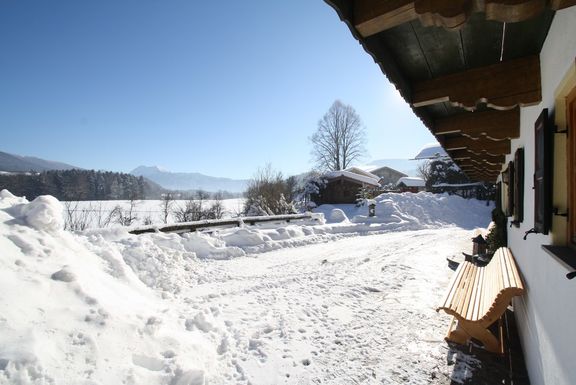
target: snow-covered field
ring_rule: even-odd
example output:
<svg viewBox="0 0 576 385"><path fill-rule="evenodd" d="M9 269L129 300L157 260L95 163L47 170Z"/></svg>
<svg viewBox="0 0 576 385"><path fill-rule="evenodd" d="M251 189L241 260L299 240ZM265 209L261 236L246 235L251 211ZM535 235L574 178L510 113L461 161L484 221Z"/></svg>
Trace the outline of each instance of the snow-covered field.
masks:
<svg viewBox="0 0 576 385"><path fill-rule="evenodd" d="M131 202L127 200L111 200L107 201L70 201L62 202L64 206L63 216L66 221L69 217L86 222L86 228L106 227L116 224L114 218L109 219L110 213L118 206L125 211L129 210ZM164 202L161 200L137 200L133 209L133 213L135 218L134 225L143 225L147 219L155 224L160 224L164 223ZM237 217L243 210L244 198L237 198L233 199L225 199L221 201L223 208L223 217ZM167 223L175 223L174 211L185 207L187 201L183 200L175 200L171 202L168 212ZM210 207L215 201L206 199L203 203L204 207Z"/></svg>
<svg viewBox="0 0 576 385"><path fill-rule="evenodd" d="M422 194L390 194L377 198L376 218L365 217L367 209L348 206L318 208L327 215L326 223L227 229L211 233L130 235L124 228L94 229L79 233L63 232L62 205L52 197L40 197L30 203L3 190L0 196L0 384L155 384L178 385L224 384L342 384L449 383L462 381L476 363L465 356L455 361L443 339L449 318L433 311L451 276L445 258L469 249L475 227L487 227L491 208L480 202L442 195Z"/></svg>

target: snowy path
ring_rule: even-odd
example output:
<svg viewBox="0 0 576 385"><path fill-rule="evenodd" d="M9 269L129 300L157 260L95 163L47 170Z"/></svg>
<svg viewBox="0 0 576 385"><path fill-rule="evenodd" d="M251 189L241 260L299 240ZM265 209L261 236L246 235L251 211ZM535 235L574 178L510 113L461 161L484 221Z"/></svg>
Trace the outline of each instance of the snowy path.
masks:
<svg viewBox="0 0 576 385"><path fill-rule="evenodd" d="M111 385L337 384L447 384L469 378L472 367L479 364L473 358L449 349L443 339L450 317L433 311L451 276L445 257L469 250L474 227L486 227L491 208L480 202L447 195L419 194L384 194L378 198L377 216L371 219L355 213L352 221L345 218L333 223L228 229L212 233L130 235L125 228L98 229L75 234L62 230L62 206L52 197L39 197L31 203L4 190L0 192L0 385Z"/></svg>
<svg viewBox="0 0 576 385"><path fill-rule="evenodd" d="M434 308L445 288L451 272L447 267L445 258L470 247L470 231L452 228L356 237L329 243L281 250L260 255L198 265L200 276L210 276L210 282L190 288L175 298L175 309L189 315L185 325L191 330L203 333L218 346L218 378L207 378L209 384L249 383L254 384L296 384L445 383L452 370L446 363L447 347L443 340L449 317L435 313Z"/></svg>

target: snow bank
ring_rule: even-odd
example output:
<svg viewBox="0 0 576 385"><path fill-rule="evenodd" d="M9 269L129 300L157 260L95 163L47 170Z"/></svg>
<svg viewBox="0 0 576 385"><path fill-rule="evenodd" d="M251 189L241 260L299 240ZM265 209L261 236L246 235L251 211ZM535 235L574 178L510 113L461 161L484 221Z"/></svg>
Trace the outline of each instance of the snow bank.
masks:
<svg viewBox="0 0 576 385"><path fill-rule="evenodd" d="M141 239L142 243L124 231L122 236L115 232L79 236L63 231L58 201L51 197L40 197L31 202L2 191L0 199L0 385L55 384L205 384L204 378L213 376L217 357L214 345L206 336L190 333L178 315L170 314L170 305L155 291L146 286L130 265L129 240L136 245L153 244L152 239ZM175 257L167 253L161 253L168 261ZM138 254L140 264L149 258ZM163 267L167 276L170 264ZM111 240L106 240L104 236L113 234ZM144 267L152 271L157 265Z"/></svg>
<svg viewBox="0 0 576 385"><path fill-rule="evenodd" d="M435 194L423 192L417 194L411 193L386 193L374 198L376 204L374 217L368 217L368 206L357 207L353 204L345 205L338 205L338 207L353 223L357 224L358 231L376 231L380 230L395 231L416 230L455 226L467 229L482 228L487 227L490 221L490 215L493 205L487 205L485 201L480 201L473 199L465 199L456 195L442 194ZM341 213L334 215L335 205L323 205L314 210L322 213L326 216L328 224L343 222Z"/></svg>
<svg viewBox="0 0 576 385"><path fill-rule="evenodd" d="M79 233L62 231L62 207L54 197L42 196L31 202L2 190L0 198L0 384L174 384L187 385L247 383L240 370L235 378L221 374L240 365L227 352L236 344L248 343L248 351L257 354L265 349L266 340L255 333L244 336L243 331L236 335L223 333L232 326L223 322L219 306L203 306L208 299L237 292L244 284L248 293L262 285L247 278L240 286L225 286L229 273L219 263L239 264L237 268L257 270L262 267L243 256L361 235L457 226L464 228L484 227L488 225L491 208L480 202L447 195L417 194L385 194L376 198L376 217L367 217L367 207L357 208L351 205L321 206L314 211L326 214L327 222L315 225L307 224L266 225L217 230L211 233L167 234L159 233L132 235L123 228L95 229Z"/></svg>
<svg viewBox="0 0 576 385"><path fill-rule="evenodd" d="M38 230L51 231L61 230L64 226L64 222L62 214L63 208L60 202L55 198L48 195L40 196L29 203L21 198L16 197L6 190L0 191L0 198L8 202L17 203L8 209L15 219L20 219L30 226Z"/></svg>

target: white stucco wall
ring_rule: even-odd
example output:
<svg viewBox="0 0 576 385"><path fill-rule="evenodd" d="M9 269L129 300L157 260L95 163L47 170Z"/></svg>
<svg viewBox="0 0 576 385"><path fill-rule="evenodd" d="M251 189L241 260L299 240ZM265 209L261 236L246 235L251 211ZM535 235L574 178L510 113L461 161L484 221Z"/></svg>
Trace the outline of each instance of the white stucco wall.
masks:
<svg viewBox="0 0 576 385"><path fill-rule="evenodd" d="M576 279L571 281L565 278L565 274L570 271L541 249L541 245L552 244L552 235L529 234L527 240L522 240L523 234L534 226L534 195L533 184L534 162L534 123L544 107L552 113L554 109L554 94L566 72L574 62L576 55L576 6L556 13L555 17L540 56L542 76L542 104L521 109L521 137L512 141L512 155L507 157L507 162L511 160L517 148L524 147L525 151L524 220L519 228L513 227L508 230L509 243L525 281L527 292L523 297L515 299L514 306L530 380L533 385L546 384L554 384L563 385L576 384L576 283Z"/></svg>

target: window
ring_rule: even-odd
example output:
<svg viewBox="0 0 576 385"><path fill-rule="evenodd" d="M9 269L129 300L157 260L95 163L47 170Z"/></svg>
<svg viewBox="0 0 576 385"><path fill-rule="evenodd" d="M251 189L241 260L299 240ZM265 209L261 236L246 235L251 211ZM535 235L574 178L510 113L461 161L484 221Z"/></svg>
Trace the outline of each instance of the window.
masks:
<svg viewBox="0 0 576 385"><path fill-rule="evenodd" d="M524 206L524 149L520 148L516 150L514 158L513 177L513 183L514 185L512 193L513 193L513 224L518 227L523 220L523 216L524 212L523 208Z"/></svg>
<svg viewBox="0 0 576 385"><path fill-rule="evenodd" d="M552 147L553 143L553 125L548 116L548 109L544 109L538 118L535 123L535 153L534 186L535 202L534 211L534 229L537 233L548 234L551 225L552 205L552 157L553 151Z"/></svg>
<svg viewBox="0 0 576 385"><path fill-rule="evenodd" d="M509 217L513 215L513 178L513 162L509 162L508 167L502 173L502 187L501 192L502 206L502 210L505 216Z"/></svg>
<svg viewBox="0 0 576 385"><path fill-rule="evenodd" d="M574 88L567 97L567 111L568 137L567 159L568 163L568 242L572 247L576 248L576 88Z"/></svg>

